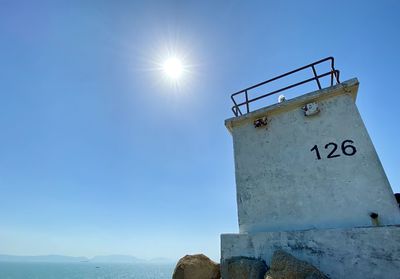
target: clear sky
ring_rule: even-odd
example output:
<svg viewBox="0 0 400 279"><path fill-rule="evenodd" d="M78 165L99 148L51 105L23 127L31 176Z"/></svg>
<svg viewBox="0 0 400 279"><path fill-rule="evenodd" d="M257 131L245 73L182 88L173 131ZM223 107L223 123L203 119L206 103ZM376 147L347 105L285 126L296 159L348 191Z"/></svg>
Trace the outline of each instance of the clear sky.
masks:
<svg viewBox="0 0 400 279"><path fill-rule="evenodd" d="M357 104L394 190L400 192L399 112L400 106L399 78L400 70L399 1L91 1L0 1L0 253L21 255L56 254L87 256L102 254L129 254L145 258L160 257L177 258L188 253L202 252L217 260L219 256L219 235L224 232L238 232L232 142L223 121L231 116L229 94L245 87L327 56L334 55L343 80L359 77L360 87ZM158 65L171 55L181 56L188 68L178 84L168 81Z"/></svg>

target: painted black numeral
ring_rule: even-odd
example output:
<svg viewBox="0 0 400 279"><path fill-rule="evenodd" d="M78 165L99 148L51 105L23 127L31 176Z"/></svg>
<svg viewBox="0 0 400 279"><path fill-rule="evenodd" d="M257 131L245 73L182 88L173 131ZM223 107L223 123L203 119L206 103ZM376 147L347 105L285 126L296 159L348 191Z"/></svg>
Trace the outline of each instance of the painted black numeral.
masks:
<svg viewBox="0 0 400 279"><path fill-rule="evenodd" d="M349 156L353 156L357 151L356 147L353 144L355 143L351 140L344 140L341 144L341 150L344 155ZM327 156L328 159L336 158L341 156L339 153L338 148L338 144L334 143L335 142L330 142L323 147L329 151L330 151L328 155ZM311 152L315 151L316 156L318 160L321 160L321 155L317 145L314 145L310 150ZM334 153L338 151L336 154ZM332 150L331 148L332 145Z"/></svg>
<svg viewBox="0 0 400 279"><path fill-rule="evenodd" d="M353 145L352 144L355 143L351 140L346 140L342 142L341 148L344 155L349 156L353 156L357 151L356 147ZM351 144L347 144L346 146L346 143L351 143ZM348 152L349 151L351 152Z"/></svg>
<svg viewBox="0 0 400 279"><path fill-rule="evenodd" d="M317 145L313 145L315 146L309 151L314 151L315 150L316 151L317 159L320 160L321 158Z"/></svg>
<svg viewBox="0 0 400 279"><path fill-rule="evenodd" d="M338 157L341 155L339 154L334 154L334 153L337 149L337 144L332 142L330 143L329 143L325 145L325 149L328 149L329 146L333 145L333 147L332 151L328 154L327 158L333 158Z"/></svg>

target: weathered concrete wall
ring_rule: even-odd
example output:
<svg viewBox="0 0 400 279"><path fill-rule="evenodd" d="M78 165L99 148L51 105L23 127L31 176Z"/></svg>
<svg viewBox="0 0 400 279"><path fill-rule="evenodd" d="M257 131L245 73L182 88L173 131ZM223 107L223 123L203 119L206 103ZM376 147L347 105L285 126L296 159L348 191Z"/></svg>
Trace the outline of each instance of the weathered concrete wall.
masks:
<svg viewBox="0 0 400 279"><path fill-rule="evenodd" d="M282 231L321 228L347 228L372 225L371 212L378 212L380 225L400 224L400 212L385 174L373 145L354 102L358 87L358 81L353 79L336 86L304 95L282 103L270 106L242 116L226 120L226 125L233 135L239 221L240 232ZM320 114L306 117L301 107L310 102L318 102ZM267 115L268 123L266 127L255 128L253 124L254 120ZM353 150L350 146L343 152L340 145L347 140L351 140L344 145L350 144L356 148L356 152L350 156ZM317 155L316 150L310 150L317 145L321 160ZM338 148L332 153L335 143ZM332 152L331 159L327 156Z"/></svg>
<svg viewBox="0 0 400 279"><path fill-rule="evenodd" d="M223 266L226 259L239 256L259 258L263 259L270 265L273 252L280 249L290 253L300 259L311 263L332 279L362 279L375 278L396 279L400 278L400 227L396 226L378 227L343 229L314 230L283 232L271 232L247 234L221 234L221 265Z"/></svg>

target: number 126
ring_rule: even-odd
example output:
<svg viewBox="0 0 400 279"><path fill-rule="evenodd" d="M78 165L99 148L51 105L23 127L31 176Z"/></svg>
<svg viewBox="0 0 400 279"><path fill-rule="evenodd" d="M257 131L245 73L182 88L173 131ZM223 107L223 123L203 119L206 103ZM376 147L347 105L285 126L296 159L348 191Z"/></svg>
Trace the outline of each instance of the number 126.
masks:
<svg viewBox="0 0 400 279"><path fill-rule="evenodd" d="M353 156L357 151L356 147L353 144L355 143L351 140L344 140L341 144L341 150L344 155L349 156ZM330 151L330 152L327 156L329 159L341 156L340 154L335 154L338 148L337 144L333 142L331 142L325 145L325 149L331 150ZM317 145L314 145L312 149L309 151L315 151L317 159L320 160L321 156ZM332 147L332 148L329 147L333 146Z"/></svg>

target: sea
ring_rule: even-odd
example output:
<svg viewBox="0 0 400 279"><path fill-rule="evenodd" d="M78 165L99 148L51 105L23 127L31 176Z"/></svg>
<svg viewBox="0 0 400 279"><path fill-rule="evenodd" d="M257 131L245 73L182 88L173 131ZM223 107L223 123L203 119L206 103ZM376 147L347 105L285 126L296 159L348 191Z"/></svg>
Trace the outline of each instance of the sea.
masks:
<svg viewBox="0 0 400 279"><path fill-rule="evenodd" d="M0 262L0 279L171 279L173 274L174 266L173 264L149 264L109 263L105 264L85 262L77 263L52 263L32 262L28 263L10 262Z"/></svg>

